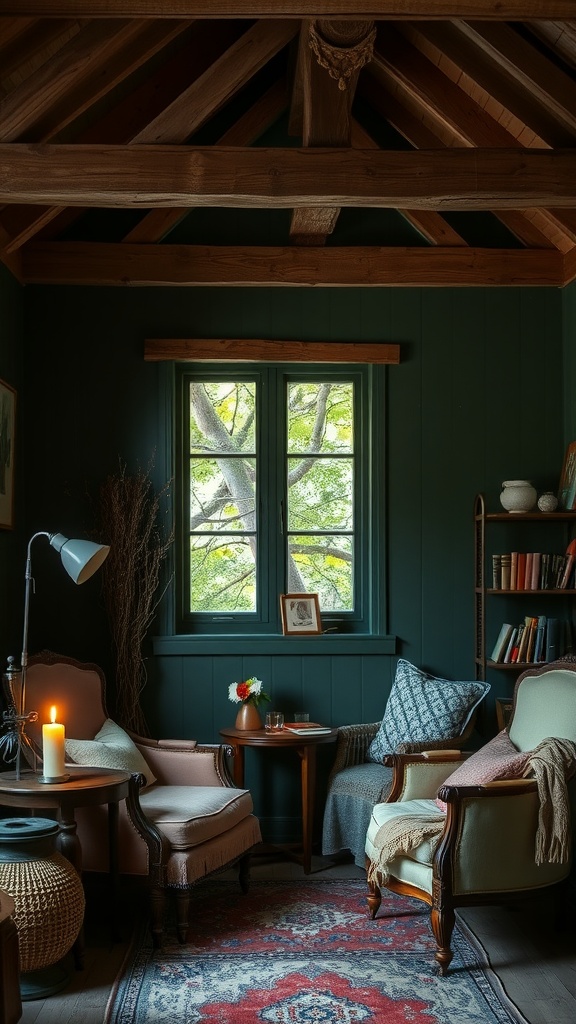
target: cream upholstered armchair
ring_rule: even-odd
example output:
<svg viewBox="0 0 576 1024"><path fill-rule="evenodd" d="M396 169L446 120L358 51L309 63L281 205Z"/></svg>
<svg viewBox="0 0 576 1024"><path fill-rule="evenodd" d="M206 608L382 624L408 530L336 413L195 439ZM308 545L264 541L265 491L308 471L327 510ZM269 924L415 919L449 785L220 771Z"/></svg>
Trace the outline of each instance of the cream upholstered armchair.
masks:
<svg viewBox="0 0 576 1024"><path fill-rule="evenodd" d="M26 706L40 712L34 740L41 743L40 724L49 720L49 705L56 705L66 728L66 753L69 763L126 769L134 775L129 799L120 806L118 853L120 874L147 876L151 888L152 932L155 945L160 945L164 922L165 896L169 890L176 896L178 938L183 943L187 936L191 889L201 878L238 863L240 883L245 892L248 888L250 851L261 839L259 823L254 814L250 791L235 788L227 768L228 747L218 744L199 744L193 740L153 740L127 734L108 718L105 701L105 681L101 668L45 651L29 660L26 684ZM107 806L78 807L75 814L82 853L83 870L104 872L109 870Z"/></svg>
<svg viewBox="0 0 576 1024"><path fill-rule="evenodd" d="M398 659L394 681L381 722L339 726L334 763L329 776L323 823L322 852L327 856L350 850L357 865L364 868L366 835L374 805L387 800L392 784L392 769L386 762L387 754L394 752L414 753L448 746L461 749L469 742L474 729L477 708L489 690L488 684L479 680L457 681L435 677L403 659Z"/></svg>
<svg viewBox="0 0 576 1024"><path fill-rule="evenodd" d="M452 957L451 938L455 920L455 908L520 896L566 881L570 873L574 794L569 783L576 768L576 664L565 660L527 670L517 680L510 726L464 761L457 751L438 751L416 755L392 755L394 782L388 801L374 807L366 839L366 863L368 875L368 903L373 918L381 905L382 888L420 899L431 906L431 923L437 946L436 957L441 974L446 974Z"/></svg>

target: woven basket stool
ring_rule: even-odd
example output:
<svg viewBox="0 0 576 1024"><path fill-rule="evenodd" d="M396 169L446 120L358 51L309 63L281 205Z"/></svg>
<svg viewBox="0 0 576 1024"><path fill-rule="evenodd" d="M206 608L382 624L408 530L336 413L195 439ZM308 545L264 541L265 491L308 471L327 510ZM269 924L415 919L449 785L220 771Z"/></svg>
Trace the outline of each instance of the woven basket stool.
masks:
<svg viewBox="0 0 576 1024"><path fill-rule="evenodd" d="M12 897L15 905L14 920L18 931L21 977L20 982L22 999L42 998L64 987L68 980L68 971L62 966L55 966L71 948L82 927L85 901L81 880L73 865L54 849L60 826L52 819L32 818L9 818L0 820L0 887Z"/></svg>

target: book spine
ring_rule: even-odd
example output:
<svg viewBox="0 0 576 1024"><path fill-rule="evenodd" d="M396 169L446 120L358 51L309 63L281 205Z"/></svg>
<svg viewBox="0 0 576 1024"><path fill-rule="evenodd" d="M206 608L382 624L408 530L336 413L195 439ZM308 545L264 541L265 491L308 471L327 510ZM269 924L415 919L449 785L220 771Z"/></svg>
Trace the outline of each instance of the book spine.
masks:
<svg viewBox="0 0 576 1024"><path fill-rule="evenodd" d="M544 643L546 624L546 617L542 615L538 617L538 624L536 632L536 638L534 652L534 662L543 662Z"/></svg>
<svg viewBox="0 0 576 1024"><path fill-rule="evenodd" d="M518 632L518 628L513 628L512 632L510 636L506 650L503 659L503 663L507 664L511 664L512 652L516 643Z"/></svg>
<svg viewBox="0 0 576 1024"><path fill-rule="evenodd" d="M554 618L548 618L547 622L546 645L546 661L549 662L556 660L558 656L559 619Z"/></svg>
<svg viewBox="0 0 576 1024"><path fill-rule="evenodd" d="M535 643L538 619L533 616L529 629L529 636L526 655L526 661L530 663L534 661L534 655Z"/></svg>
<svg viewBox="0 0 576 1024"><path fill-rule="evenodd" d="M547 553L542 553L541 560L541 566L540 589L545 590L549 588L550 582L550 555Z"/></svg>
<svg viewBox="0 0 576 1024"><path fill-rule="evenodd" d="M511 663L517 663L518 659L519 659L520 647L524 630L525 629L524 624L520 624L517 629L513 647L512 650L510 660Z"/></svg>
<svg viewBox="0 0 576 1024"><path fill-rule="evenodd" d="M517 556L517 569L516 590L524 590L524 584L526 568L526 554L523 552L519 552Z"/></svg>
<svg viewBox="0 0 576 1024"><path fill-rule="evenodd" d="M524 587L523 589L527 590L531 590L532 568L532 562L533 556L531 552L527 552L526 555L526 563L525 570Z"/></svg>
<svg viewBox="0 0 576 1024"><path fill-rule="evenodd" d="M539 586L540 574L540 566L541 556L539 552L534 552L532 555L532 564L531 583L530 590L537 590Z"/></svg>
<svg viewBox="0 0 576 1024"><path fill-rule="evenodd" d="M511 552L510 559L511 559L510 566L510 590L517 590L517 562L518 552Z"/></svg>
<svg viewBox="0 0 576 1024"><path fill-rule="evenodd" d="M505 651L513 628L512 624L507 623L503 623L489 659L494 662L498 662L502 660Z"/></svg>
<svg viewBox="0 0 576 1024"><path fill-rule="evenodd" d="M493 589L501 589L501 561L500 563L501 556L498 554L492 554L492 583Z"/></svg>
<svg viewBox="0 0 576 1024"><path fill-rule="evenodd" d="M511 560L511 553L501 554L501 590L510 590L510 582Z"/></svg>
<svg viewBox="0 0 576 1024"><path fill-rule="evenodd" d="M531 616L526 616L524 622L524 628L522 636L518 658L518 663L526 663L527 659L526 654L528 645L531 620Z"/></svg>

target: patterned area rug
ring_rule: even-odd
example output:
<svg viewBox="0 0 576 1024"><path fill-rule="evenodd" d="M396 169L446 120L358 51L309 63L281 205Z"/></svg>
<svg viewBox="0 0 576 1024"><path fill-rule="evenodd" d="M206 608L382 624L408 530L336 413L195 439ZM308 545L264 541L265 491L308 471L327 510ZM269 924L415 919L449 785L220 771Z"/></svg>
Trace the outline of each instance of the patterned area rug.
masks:
<svg viewBox="0 0 576 1024"><path fill-rule="evenodd" d="M455 955L447 978L436 973L428 910L419 902L386 894L375 922L367 916L365 883L360 880L253 881L248 895L243 895L235 882L214 882L200 886L194 896L192 924L188 944L180 945L170 927L161 950L153 951L147 929L140 928L109 1000L105 1024L192 1024L203 1021L218 1024L401 1024L515 1024L526 1021L505 994L474 937L456 927L453 945Z"/></svg>

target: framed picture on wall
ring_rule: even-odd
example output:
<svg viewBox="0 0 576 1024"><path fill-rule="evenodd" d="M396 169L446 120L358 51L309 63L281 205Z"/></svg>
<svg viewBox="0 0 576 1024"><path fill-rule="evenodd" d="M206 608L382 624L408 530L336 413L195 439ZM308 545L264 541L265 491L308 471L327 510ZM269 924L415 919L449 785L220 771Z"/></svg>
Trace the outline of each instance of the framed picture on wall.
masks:
<svg viewBox="0 0 576 1024"><path fill-rule="evenodd" d="M304 593L280 594L280 599L283 633L285 635L308 635L321 633L321 621L318 595Z"/></svg>
<svg viewBox="0 0 576 1024"><path fill-rule="evenodd" d="M9 385L0 379L0 528L13 529L14 503L14 456L16 391Z"/></svg>
<svg viewBox="0 0 576 1024"><path fill-rule="evenodd" d="M576 509L576 440L569 444L565 454L564 462L559 485L558 496L558 504L559 510L571 511Z"/></svg>

